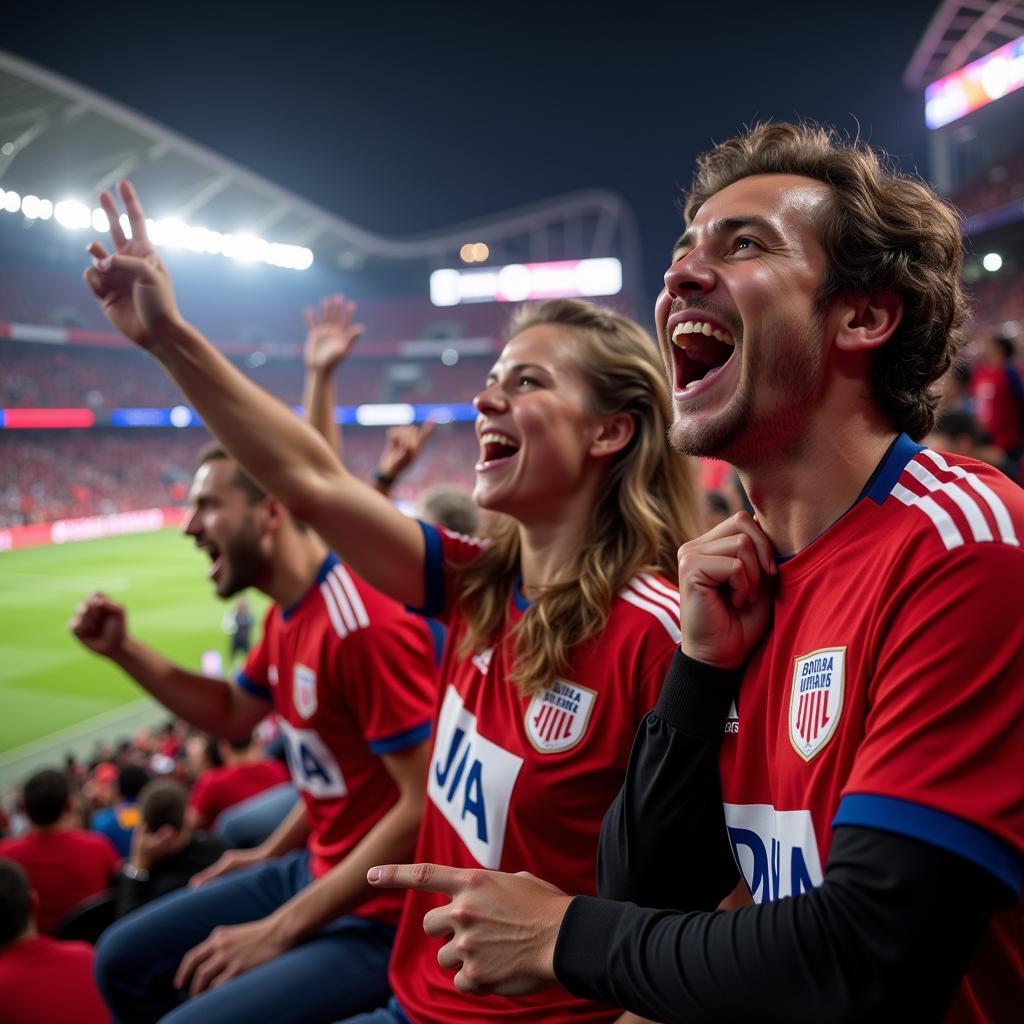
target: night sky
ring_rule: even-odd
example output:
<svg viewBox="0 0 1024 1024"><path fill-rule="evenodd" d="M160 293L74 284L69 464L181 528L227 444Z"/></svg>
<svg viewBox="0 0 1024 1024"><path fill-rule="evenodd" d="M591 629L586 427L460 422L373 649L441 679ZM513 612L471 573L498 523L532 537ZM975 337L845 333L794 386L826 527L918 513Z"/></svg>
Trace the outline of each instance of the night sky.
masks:
<svg viewBox="0 0 1024 1024"><path fill-rule="evenodd" d="M0 24L0 46L110 96L361 226L390 236L421 232L585 187L609 188L625 196L637 213L644 249L644 278L653 294L679 227L678 192L689 182L694 154L756 119L811 117L856 130L893 153L905 168L927 170L923 98L902 88L901 75L939 0L864 0L848 4L740 2L654 4L627 0L614 5L563 3L378 3L318 5L296 2L270 5L107 3L69 6L11 5Z"/></svg>

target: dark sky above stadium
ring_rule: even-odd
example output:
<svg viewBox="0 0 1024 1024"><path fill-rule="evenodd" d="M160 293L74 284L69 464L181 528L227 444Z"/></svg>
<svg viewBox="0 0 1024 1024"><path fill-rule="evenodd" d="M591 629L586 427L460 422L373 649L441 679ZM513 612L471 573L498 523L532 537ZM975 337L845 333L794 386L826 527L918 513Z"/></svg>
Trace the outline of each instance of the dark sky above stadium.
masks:
<svg viewBox="0 0 1024 1024"><path fill-rule="evenodd" d="M900 77L939 0L860 0L844 3L717 2L660 4L626 0L612 4L419 2L314 3L112 3L12 6L4 15L0 46L102 92L362 226L383 234L404 234L442 227L576 189L603 186L624 195L638 215L652 295L680 222L675 203L690 177L695 153L756 119L812 117L855 131L893 152L907 169L928 166L922 95L904 91Z"/></svg>

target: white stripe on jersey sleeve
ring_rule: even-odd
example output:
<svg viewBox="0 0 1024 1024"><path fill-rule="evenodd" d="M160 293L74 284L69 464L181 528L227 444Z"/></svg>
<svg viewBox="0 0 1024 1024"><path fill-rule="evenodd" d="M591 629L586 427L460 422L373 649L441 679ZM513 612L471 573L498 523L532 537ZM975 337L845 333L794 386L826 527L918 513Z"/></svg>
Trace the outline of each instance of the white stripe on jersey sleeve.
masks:
<svg viewBox="0 0 1024 1024"><path fill-rule="evenodd" d="M1020 546L1010 515L1002 499L983 481L974 474L970 473L959 466L950 466L941 454L926 448L920 453L929 458L941 469L948 472L967 482L969 486L985 500L998 526L1003 543L1013 546Z"/></svg>
<svg viewBox="0 0 1024 1024"><path fill-rule="evenodd" d="M663 626L676 645L681 642L681 634L678 619L678 609L674 615L670 615L663 606L654 603L643 598L634 590L627 587L619 595L626 601L654 616Z"/></svg>
<svg viewBox="0 0 1024 1024"><path fill-rule="evenodd" d="M320 586L320 591L331 622L340 637L344 638L348 635L348 631L344 625L341 618L334 596L325 580Z"/></svg>
<svg viewBox="0 0 1024 1024"><path fill-rule="evenodd" d="M911 460L904 469L933 493L940 492L947 494L956 504L965 517L972 531L975 541L982 542L989 542L994 540L991 530L977 502L956 483L942 482L916 460Z"/></svg>
<svg viewBox="0 0 1024 1024"><path fill-rule="evenodd" d="M947 550L951 550L964 544L964 538L950 516L931 498L927 496L919 496L897 482L890 493L907 507L917 507L929 517L938 531Z"/></svg>
<svg viewBox="0 0 1024 1024"><path fill-rule="evenodd" d="M651 583L650 579L643 576L637 576L627 585L639 594L649 600L660 605L677 617L679 613L679 599L678 594L666 594L663 588L655 588Z"/></svg>
<svg viewBox="0 0 1024 1024"><path fill-rule="evenodd" d="M366 627L370 625L370 620L362 600L350 576L341 564L335 566L333 571L336 575L342 586L358 623L359 627Z"/></svg>
<svg viewBox="0 0 1024 1024"><path fill-rule="evenodd" d="M678 590L664 581L653 575L648 573L640 573L636 578L642 581L650 587L670 599L677 607L679 602Z"/></svg>
<svg viewBox="0 0 1024 1024"><path fill-rule="evenodd" d="M357 622L346 597L333 569L326 578L326 582L329 587L343 618L348 632L354 632L358 627Z"/></svg>

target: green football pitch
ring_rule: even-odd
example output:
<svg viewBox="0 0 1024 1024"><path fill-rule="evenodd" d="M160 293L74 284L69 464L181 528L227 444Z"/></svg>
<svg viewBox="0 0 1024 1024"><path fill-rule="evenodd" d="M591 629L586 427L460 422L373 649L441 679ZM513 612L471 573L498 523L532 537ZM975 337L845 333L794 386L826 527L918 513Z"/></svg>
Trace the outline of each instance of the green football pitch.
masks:
<svg viewBox="0 0 1024 1024"><path fill-rule="evenodd" d="M227 639L220 626L228 605L218 600L208 579L209 560L175 529L160 532L0 553L0 760L47 739L92 732L102 736L104 721L111 722L111 741L121 738L116 729L122 707L138 702L142 691L113 665L82 648L68 632L67 623L78 601L95 590L102 590L126 607L130 633L186 667L199 670L204 650L216 650L226 657ZM257 623L266 605L260 595L251 595Z"/></svg>

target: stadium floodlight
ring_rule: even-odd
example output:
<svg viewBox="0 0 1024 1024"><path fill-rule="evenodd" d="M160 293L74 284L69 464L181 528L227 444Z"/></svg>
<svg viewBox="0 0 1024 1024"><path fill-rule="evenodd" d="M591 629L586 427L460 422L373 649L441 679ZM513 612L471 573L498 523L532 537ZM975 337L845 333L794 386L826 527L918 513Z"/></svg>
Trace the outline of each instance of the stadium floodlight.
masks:
<svg viewBox="0 0 1024 1024"><path fill-rule="evenodd" d="M49 220L53 213L53 203L49 200L40 198L31 194L23 197L21 204L21 211L26 218L32 220L38 219Z"/></svg>
<svg viewBox="0 0 1024 1024"><path fill-rule="evenodd" d="M440 307L457 305L461 301L460 294L460 271L452 269L441 269L433 272L430 276L430 296L432 304Z"/></svg>
<svg viewBox="0 0 1024 1024"><path fill-rule="evenodd" d="M995 251L985 254L982 260L982 265L985 270L992 273L996 272L1001 269L1003 262L1001 255Z"/></svg>
<svg viewBox="0 0 1024 1024"><path fill-rule="evenodd" d="M222 255L246 263L262 263L288 269L305 270L313 265L314 253L304 246L268 241L250 233L222 234L202 226L190 225L175 216L156 220L147 219L147 230L153 243L158 246L214 255ZM91 208L78 199L67 197L55 202L29 193L23 197L17 192L0 190L0 209L10 213L21 213L29 220L54 218L65 230L79 231L90 228L99 233L105 233L110 229L106 213L100 208ZM131 226L125 213L118 219L126 238L131 238Z"/></svg>
<svg viewBox="0 0 1024 1024"><path fill-rule="evenodd" d="M170 421L171 425L177 428L184 428L188 427L192 424L194 415L191 409L182 405L177 405L172 408L170 412Z"/></svg>
<svg viewBox="0 0 1024 1024"><path fill-rule="evenodd" d="M391 404L366 404L357 406L355 412L356 422L363 426L386 426L405 425L413 423L415 419L415 409L411 404L403 403Z"/></svg>
<svg viewBox="0 0 1024 1024"><path fill-rule="evenodd" d="M86 204L73 199L66 199L57 202L54 208L54 219L63 227L69 230L79 230L88 228L92 220L91 212Z"/></svg>
<svg viewBox="0 0 1024 1024"><path fill-rule="evenodd" d="M467 243L461 246L460 251L460 259L465 263L479 263L486 262L490 254L489 247L484 242L477 242L475 243Z"/></svg>
<svg viewBox="0 0 1024 1024"><path fill-rule="evenodd" d="M558 261L528 264L513 264L494 269L468 270L445 269L434 271L430 277L430 294L432 303L437 306L453 306L461 303L490 301L507 302L564 297L586 297L618 294L622 288L622 266L618 258L608 258Z"/></svg>
<svg viewBox="0 0 1024 1024"><path fill-rule="evenodd" d="M1024 86L1024 35L1015 40L947 75L928 86L925 91L925 114L927 126L932 129L940 128Z"/></svg>

